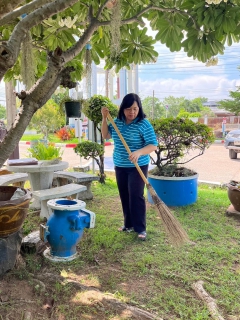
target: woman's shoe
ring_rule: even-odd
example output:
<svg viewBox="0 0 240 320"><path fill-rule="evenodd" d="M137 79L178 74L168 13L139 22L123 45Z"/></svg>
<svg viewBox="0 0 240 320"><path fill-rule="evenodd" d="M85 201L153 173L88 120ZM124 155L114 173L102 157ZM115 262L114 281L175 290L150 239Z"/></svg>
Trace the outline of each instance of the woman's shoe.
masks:
<svg viewBox="0 0 240 320"><path fill-rule="evenodd" d="M123 232L131 232L135 230L132 228L127 228L124 226L123 226L119 228L118 231Z"/></svg>
<svg viewBox="0 0 240 320"><path fill-rule="evenodd" d="M142 240L140 241L145 241L147 236L147 235L146 231L144 231L139 233L138 234L138 239Z"/></svg>

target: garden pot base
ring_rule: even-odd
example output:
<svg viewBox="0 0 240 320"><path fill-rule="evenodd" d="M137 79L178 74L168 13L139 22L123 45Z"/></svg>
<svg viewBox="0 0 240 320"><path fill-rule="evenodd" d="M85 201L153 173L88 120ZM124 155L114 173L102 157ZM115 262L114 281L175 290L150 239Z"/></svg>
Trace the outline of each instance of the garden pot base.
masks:
<svg viewBox="0 0 240 320"><path fill-rule="evenodd" d="M235 209L232 204L231 204L226 211L226 215L228 216L232 216L240 218L240 212L236 210Z"/></svg>

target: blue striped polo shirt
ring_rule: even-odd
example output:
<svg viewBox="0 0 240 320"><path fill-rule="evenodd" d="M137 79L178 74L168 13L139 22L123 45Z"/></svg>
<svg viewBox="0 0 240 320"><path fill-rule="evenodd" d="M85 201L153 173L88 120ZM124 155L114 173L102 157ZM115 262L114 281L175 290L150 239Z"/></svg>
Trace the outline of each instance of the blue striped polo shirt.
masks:
<svg viewBox="0 0 240 320"><path fill-rule="evenodd" d="M152 126L148 120L144 119L138 122L137 123L137 118L129 124L126 124L124 120L121 120L117 118L114 121L126 142L132 152L142 148L150 144L157 146L158 145L155 133ZM115 166L122 167L134 167L135 165L129 159L129 155L113 127L110 123L108 129L111 136L114 141L113 160ZM141 155L138 160L138 165L141 166L149 164L150 159L150 155Z"/></svg>

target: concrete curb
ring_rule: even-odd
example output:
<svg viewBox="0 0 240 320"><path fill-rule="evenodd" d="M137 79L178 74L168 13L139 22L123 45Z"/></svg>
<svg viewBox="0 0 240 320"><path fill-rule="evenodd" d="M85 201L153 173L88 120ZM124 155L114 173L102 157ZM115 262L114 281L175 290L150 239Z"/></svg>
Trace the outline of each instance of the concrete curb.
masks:
<svg viewBox="0 0 240 320"><path fill-rule="evenodd" d="M76 146L78 145L75 143L76 144L72 143L74 144L59 143L55 143L55 146L59 147L74 148ZM112 142L106 141L104 145L107 146L114 145L114 143ZM23 144L25 144L30 145L30 141L21 141L18 143ZM218 144L220 143L223 144L224 142L224 140L215 140L215 142L213 142Z"/></svg>
<svg viewBox="0 0 240 320"><path fill-rule="evenodd" d="M72 144L59 143L55 143L56 148L57 147L60 147L73 148L77 146L76 142L74 145L74 143ZM19 143L21 144L25 144L30 145L30 141L20 141ZM115 143L111 142L105 142L105 146L113 145Z"/></svg>

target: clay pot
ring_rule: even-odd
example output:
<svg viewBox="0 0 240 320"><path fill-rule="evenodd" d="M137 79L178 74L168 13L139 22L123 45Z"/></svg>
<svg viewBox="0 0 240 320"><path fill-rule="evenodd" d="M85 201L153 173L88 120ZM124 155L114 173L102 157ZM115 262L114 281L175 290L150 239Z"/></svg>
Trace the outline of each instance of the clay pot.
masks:
<svg viewBox="0 0 240 320"><path fill-rule="evenodd" d="M29 191L25 189L11 186L0 186L0 237L7 237L12 234L18 231L22 227L25 217L27 216L31 195ZM10 200L13 195L18 188L24 191L24 195L19 197L18 199Z"/></svg>
<svg viewBox="0 0 240 320"><path fill-rule="evenodd" d="M231 185L232 184L227 184L228 190L228 197L235 210L240 212L240 189L236 187Z"/></svg>

